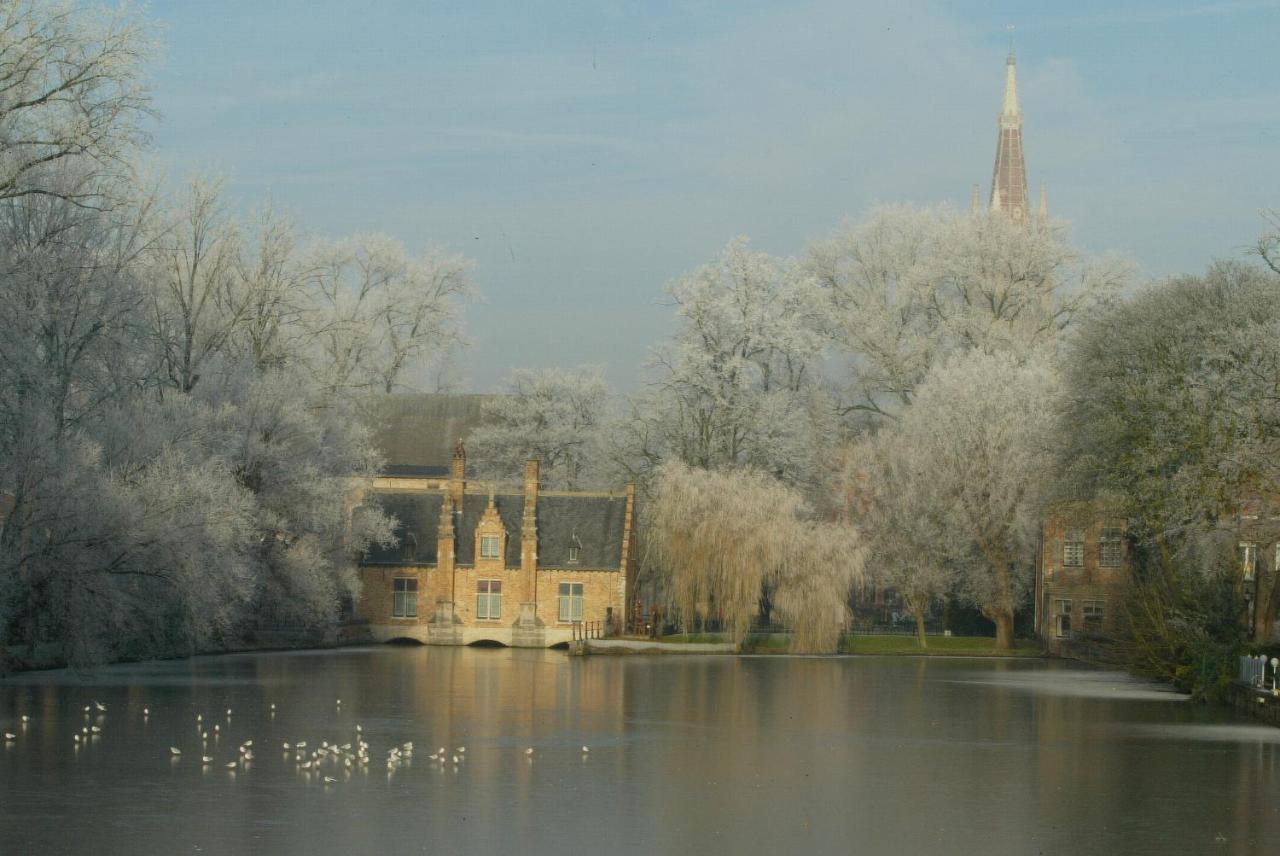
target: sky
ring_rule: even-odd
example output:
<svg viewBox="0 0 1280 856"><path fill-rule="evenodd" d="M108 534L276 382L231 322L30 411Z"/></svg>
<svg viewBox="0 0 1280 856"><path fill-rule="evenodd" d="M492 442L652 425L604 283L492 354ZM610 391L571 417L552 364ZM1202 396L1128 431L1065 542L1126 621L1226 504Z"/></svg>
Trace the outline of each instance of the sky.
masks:
<svg viewBox="0 0 1280 856"><path fill-rule="evenodd" d="M467 351L462 361L462 388L490 392L515 368L605 364L610 382L624 392L641 384L650 348L674 328L666 284L712 259L731 239L745 234L756 249L787 257L880 204L948 202L965 208L973 182L989 193L1011 24L1016 52L1029 184L1047 187L1051 215L1070 221L1076 246L1090 254L1117 254L1135 262L1141 281L1204 269L1214 258L1239 257L1264 228L1262 212L1280 205L1280 1L924 2L646 0L642 2L304 2L153 0L145 11L164 47L154 66L154 161L174 186L196 175L221 175L232 205L246 211L265 203L290 212L304 233L332 237L380 231L417 251L437 247L467 255L480 298L466 309Z"/></svg>

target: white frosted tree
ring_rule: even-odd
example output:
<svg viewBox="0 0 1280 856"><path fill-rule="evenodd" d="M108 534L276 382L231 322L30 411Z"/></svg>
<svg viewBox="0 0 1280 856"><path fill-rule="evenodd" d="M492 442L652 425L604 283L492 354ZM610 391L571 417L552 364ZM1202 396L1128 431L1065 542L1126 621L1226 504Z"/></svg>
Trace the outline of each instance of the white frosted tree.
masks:
<svg viewBox="0 0 1280 856"><path fill-rule="evenodd" d="M239 297L238 263L241 233L222 203L220 182L192 181L162 235L151 245L145 277L153 285L150 311L161 370L169 385L182 393L190 393L199 381L208 361L225 357L230 342L242 320L243 303Z"/></svg>
<svg viewBox="0 0 1280 856"><path fill-rule="evenodd" d="M837 350L848 356L851 381L847 409L872 420L895 417L909 404L930 368L951 353L972 349L988 353L1005 352L1024 358L1058 339L1059 334L1089 308L1109 299L1128 278L1129 266L1116 260L1087 260L1067 244L1065 227L1059 224L1029 228L998 213L961 214L943 206L923 209L904 206L879 209L862 222L844 224L831 236L810 245L802 264L824 291L832 311L831 328Z"/></svg>
<svg viewBox="0 0 1280 856"><path fill-rule="evenodd" d="M930 483L918 476L920 451L907 443L891 426L863 439L850 451L841 474L840 491L847 497L850 522L857 527L867 547L868 576L898 592L916 622L918 645L927 648L926 617L931 605L950 592L956 584L957 568L948 548L950 532L940 518Z"/></svg>
<svg viewBox="0 0 1280 856"><path fill-rule="evenodd" d="M602 366L585 366L574 369L517 369L512 372L500 394L484 404L484 423L473 431L468 440L468 455L482 478L501 481L519 479L527 459L536 458L541 462L541 476L550 488L574 490L603 479L603 432L610 419L614 403Z"/></svg>
<svg viewBox="0 0 1280 856"><path fill-rule="evenodd" d="M798 484L810 480L811 444L825 420L819 374L825 351L823 298L811 279L799 274L793 265L750 250L744 238L731 242L716 260L673 282L668 290L677 312L678 328L673 338L657 347L652 365L656 375L646 392L633 400L627 426L635 471L643 472L668 459L707 469L751 467Z"/></svg>
<svg viewBox="0 0 1280 856"><path fill-rule="evenodd" d="M310 252L312 274L303 320L312 342L310 358L315 373L330 390L355 389L388 393L403 388L407 374L425 372L433 360L444 360L461 342L460 314L462 303L471 293L467 259L432 250L419 257L410 256L401 243L380 234L315 245Z"/></svg>
<svg viewBox="0 0 1280 856"><path fill-rule="evenodd" d="M996 624L997 648L1011 650L1014 640L1014 613L1030 590L1039 523L1045 495L1053 474L1056 376L1041 356L1022 361L1010 354L975 351L955 355L931 369L897 424L883 428L892 435L881 442L894 444L892 477L897 481L884 489L907 493L906 514L928 522L909 532L920 544L906 543L903 557L920 547L927 562L945 562L956 569L958 590Z"/></svg>
<svg viewBox="0 0 1280 856"><path fill-rule="evenodd" d="M54 195L81 205L99 206L112 201L113 191L130 181L133 151L147 138L142 124L149 110L149 91L141 68L152 53L150 38L139 16L125 5L115 10L62 0L0 0L0 200L30 195ZM67 182L60 178L71 171L85 180Z"/></svg>

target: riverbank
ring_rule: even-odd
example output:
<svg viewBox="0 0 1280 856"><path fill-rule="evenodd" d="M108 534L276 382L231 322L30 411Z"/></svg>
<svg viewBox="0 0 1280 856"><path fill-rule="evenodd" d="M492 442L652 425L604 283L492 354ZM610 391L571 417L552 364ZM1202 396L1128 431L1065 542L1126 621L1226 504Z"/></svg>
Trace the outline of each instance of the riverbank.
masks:
<svg viewBox="0 0 1280 856"><path fill-rule="evenodd" d="M671 634L660 639L630 638L587 640L570 649L577 653L606 654L658 654L669 655L714 653L718 654L789 655L789 636L785 634L756 634L748 637L740 648L728 639L727 634ZM1046 654L1039 642L1023 639L1012 652L995 650L995 639L988 637L929 637L927 647L920 648L914 636L888 635L858 635L842 637L835 654L883 656L1042 657Z"/></svg>

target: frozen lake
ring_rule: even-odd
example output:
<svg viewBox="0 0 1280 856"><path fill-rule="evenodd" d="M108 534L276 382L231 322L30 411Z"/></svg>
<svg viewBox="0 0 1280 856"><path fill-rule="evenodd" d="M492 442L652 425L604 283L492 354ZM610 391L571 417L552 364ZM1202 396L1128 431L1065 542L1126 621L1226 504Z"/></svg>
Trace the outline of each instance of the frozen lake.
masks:
<svg viewBox="0 0 1280 856"><path fill-rule="evenodd" d="M87 677L61 672L19 675L0 681L0 729L17 735L0 748L0 853L182 854L187 853L375 854L426 853L645 854L870 853L1026 854L1045 853L1280 853L1280 730L1254 725L1119 674L1055 662L901 658L570 657L553 651L382 647L319 652L236 655L104 668ZM370 747L369 764L324 761L319 773L303 769L289 744L355 743L357 723ZM388 770L388 748L413 741L413 754ZM241 743L252 739L254 759L228 771ZM72 736L94 726L101 730L78 746ZM444 765L427 758L441 745L449 747Z"/></svg>

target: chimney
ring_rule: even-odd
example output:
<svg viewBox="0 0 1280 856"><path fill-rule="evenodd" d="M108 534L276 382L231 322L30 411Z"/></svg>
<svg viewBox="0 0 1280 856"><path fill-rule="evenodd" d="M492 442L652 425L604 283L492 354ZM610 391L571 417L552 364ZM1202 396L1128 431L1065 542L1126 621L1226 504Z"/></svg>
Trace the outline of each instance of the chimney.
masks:
<svg viewBox="0 0 1280 856"><path fill-rule="evenodd" d="M526 462L523 496L524 500L521 533L521 573L525 598L520 602L529 604L530 617L536 614L537 590L538 541L537 526L537 503L539 487L539 460L531 459Z"/></svg>
<svg viewBox="0 0 1280 856"><path fill-rule="evenodd" d="M462 501L465 488L466 456L463 440L459 439L455 447L451 464L450 481L450 496L455 506L460 509L462 505Z"/></svg>

